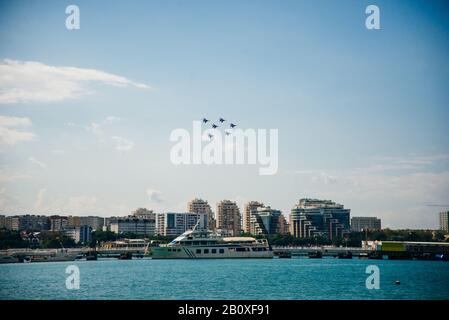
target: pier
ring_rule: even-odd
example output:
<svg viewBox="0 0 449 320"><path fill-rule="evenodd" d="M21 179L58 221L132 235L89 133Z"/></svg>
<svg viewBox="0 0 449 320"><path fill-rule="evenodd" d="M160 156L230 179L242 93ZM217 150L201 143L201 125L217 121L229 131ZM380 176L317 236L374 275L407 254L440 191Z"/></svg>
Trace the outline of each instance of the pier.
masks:
<svg viewBox="0 0 449 320"><path fill-rule="evenodd" d="M358 247L327 247L313 246L311 247L273 247L273 251L275 256L288 256L286 255L295 256L308 256L312 252L317 253L315 252L321 253L322 257L328 256L337 257L348 252L352 253L353 257L368 257L369 254L375 252L371 249L366 249Z"/></svg>

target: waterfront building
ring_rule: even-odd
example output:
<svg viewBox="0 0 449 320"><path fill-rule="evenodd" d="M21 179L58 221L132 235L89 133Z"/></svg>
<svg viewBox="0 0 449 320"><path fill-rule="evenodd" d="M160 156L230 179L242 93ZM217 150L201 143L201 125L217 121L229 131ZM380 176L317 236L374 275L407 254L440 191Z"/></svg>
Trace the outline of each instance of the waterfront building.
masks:
<svg viewBox="0 0 449 320"><path fill-rule="evenodd" d="M381 220L376 217L352 217L351 220L351 231L356 232L360 232L369 230L372 231L377 231L381 230Z"/></svg>
<svg viewBox="0 0 449 320"><path fill-rule="evenodd" d="M449 211L439 212L439 220L440 230L442 230L448 232L449 232Z"/></svg>
<svg viewBox="0 0 449 320"><path fill-rule="evenodd" d="M53 231L62 231L67 227L68 223L68 218L64 216L60 216L54 215L56 216L51 216L49 217L50 221L50 230Z"/></svg>
<svg viewBox="0 0 449 320"><path fill-rule="evenodd" d="M71 227L67 227L63 232L63 233L71 238L76 242L74 243L88 244L92 239L92 229L90 226L86 225L81 225L83 226Z"/></svg>
<svg viewBox="0 0 449 320"><path fill-rule="evenodd" d="M243 231L246 233L251 233L251 211L255 210L260 207L264 207L263 203L261 203L257 201L250 201L244 205L243 224Z"/></svg>
<svg viewBox="0 0 449 320"><path fill-rule="evenodd" d="M217 229L223 229L228 230L233 234L231 235L237 236L241 234L241 216L239 208L236 203L229 200L223 200L217 204Z"/></svg>
<svg viewBox="0 0 449 320"><path fill-rule="evenodd" d="M124 233L131 233L139 235L150 236L155 235L156 231L155 224L154 220L142 219L129 217L127 218L118 218L115 220L111 221L110 226L110 230L115 233L119 234Z"/></svg>
<svg viewBox="0 0 449 320"><path fill-rule="evenodd" d="M190 212L184 213L166 212L168 213L160 213L156 215L157 234L165 236L178 236L185 232L185 231L190 230L198 223L197 230L206 230L208 225L208 215L203 213L194 213Z"/></svg>
<svg viewBox="0 0 449 320"><path fill-rule="evenodd" d="M285 219L282 214L280 210L271 209L268 205L268 207L259 207L254 210L250 211L250 233L254 235L267 235L280 234L285 232Z"/></svg>
<svg viewBox="0 0 449 320"><path fill-rule="evenodd" d="M350 209L345 209L343 205L328 200L308 199L301 199L298 204L292 208L290 216L290 231L293 236L302 238L315 237L325 237L331 240L335 238L340 237L349 232L350 228Z"/></svg>
<svg viewBox="0 0 449 320"><path fill-rule="evenodd" d="M205 214L207 215L208 223L208 229L211 230L215 230L216 228L216 221L214 215L214 213L211 208L207 201L200 199L196 198L188 202L187 208L188 212Z"/></svg>

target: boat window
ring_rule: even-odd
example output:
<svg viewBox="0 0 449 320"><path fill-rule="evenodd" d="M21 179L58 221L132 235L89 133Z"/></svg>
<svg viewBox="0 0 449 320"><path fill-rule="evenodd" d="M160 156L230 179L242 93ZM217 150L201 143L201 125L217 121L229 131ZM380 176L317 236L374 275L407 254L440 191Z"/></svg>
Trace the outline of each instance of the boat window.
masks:
<svg viewBox="0 0 449 320"><path fill-rule="evenodd" d="M201 249L196 249L196 253L199 254L201 254Z"/></svg>
<svg viewBox="0 0 449 320"><path fill-rule="evenodd" d="M209 249L204 249L204 253L207 254L209 253Z"/></svg>
<svg viewBox="0 0 449 320"><path fill-rule="evenodd" d="M169 247L168 252L171 252L171 249Z"/></svg>
<svg viewBox="0 0 449 320"><path fill-rule="evenodd" d="M206 245L209 243L206 241L201 241L201 243L200 241L201 245Z"/></svg>
<svg viewBox="0 0 449 320"><path fill-rule="evenodd" d="M214 254L217 252L216 249L211 249L211 253Z"/></svg>
<svg viewBox="0 0 449 320"><path fill-rule="evenodd" d="M193 240L192 245L199 245L199 241L194 241Z"/></svg>
<svg viewBox="0 0 449 320"><path fill-rule="evenodd" d="M237 252L241 252L246 251L246 248L235 248L236 253Z"/></svg>
<svg viewBox="0 0 449 320"><path fill-rule="evenodd" d="M181 249L177 249L177 252L181 252Z"/></svg>
<svg viewBox="0 0 449 320"><path fill-rule="evenodd" d="M224 249L219 249L219 253L222 254L224 253Z"/></svg>

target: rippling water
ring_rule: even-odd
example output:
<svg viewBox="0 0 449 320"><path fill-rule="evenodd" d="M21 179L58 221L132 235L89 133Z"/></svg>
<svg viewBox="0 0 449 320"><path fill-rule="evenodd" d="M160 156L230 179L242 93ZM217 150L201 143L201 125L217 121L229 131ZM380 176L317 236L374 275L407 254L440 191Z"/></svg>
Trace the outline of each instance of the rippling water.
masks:
<svg viewBox="0 0 449 320"><path fill-rule="evenodd" d="M108 260L0 265L0 299L449 299L449 263L426 261L352 260L295 258L291 259L249 260L141 260ZM369 290L364 286L367 275L364 270L372 263L380 268L380 290ZM80 290L67 290L65 284L67 275L64 270L71 264L78 265L80 272ZM401 280L401 285L394 284L395 280Z"/></svg>

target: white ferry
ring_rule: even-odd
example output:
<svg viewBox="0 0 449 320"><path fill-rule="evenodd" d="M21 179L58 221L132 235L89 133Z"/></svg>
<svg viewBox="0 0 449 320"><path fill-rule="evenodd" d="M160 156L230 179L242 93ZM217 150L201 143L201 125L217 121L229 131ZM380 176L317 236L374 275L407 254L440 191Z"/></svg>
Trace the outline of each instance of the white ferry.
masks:
<svg viewBox="0 0 449 320"><path fill-rule="evenodd" d="M256 239L252 237L223 237L216 233L209 231L197 231L194 229L185 232L168 244L150 248L150 256L154 259L196 259L239 258L273 258L273 253L266 239Z"/></svg>

